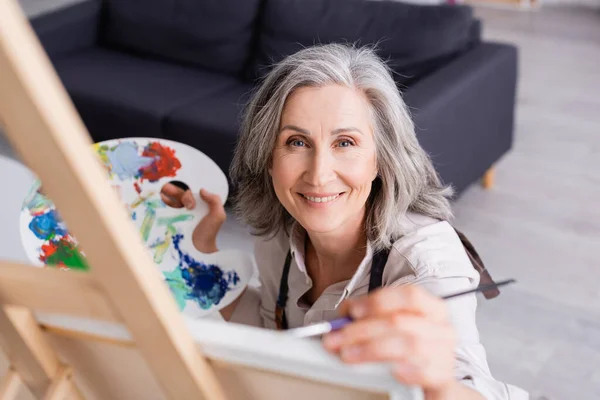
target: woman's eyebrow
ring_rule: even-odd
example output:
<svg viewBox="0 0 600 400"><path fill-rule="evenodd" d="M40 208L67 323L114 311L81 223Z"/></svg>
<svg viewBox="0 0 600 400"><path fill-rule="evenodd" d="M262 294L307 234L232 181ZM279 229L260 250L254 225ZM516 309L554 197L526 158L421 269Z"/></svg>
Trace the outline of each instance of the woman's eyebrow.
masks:
<svg viewBox="0 0 600 400"><path fill-rule="evenodd" d="M340 128L336 129L331 132L332 135L337 135L348 132L356 132L362 135L364 135L364 133L359 129L355 127L343 127L345 128ZM292 130L306 135L309 136L311 135L309 131L307 130L294 125L286 125L280 129L280 133L284 131L285 130Z"/></svg>
<svg viewBox="0 0 600 400"><path fill-rule="evenodd" d="M357 132L362 135L364 135L364 133L359 129L355 127L347 127L343 128L340 128L336 129L331 132L332 135L337 135L342 133L351 132Z"/></svg>
<svg viewBox="0 0 600 400"><path fill-rule="evenodd" d="M281 133L282 132L285 130L291 130L296 131L305 135L310 136L310 132L307 130L294 125L285 125L285 126L281 128L279 132Z"/></svg>

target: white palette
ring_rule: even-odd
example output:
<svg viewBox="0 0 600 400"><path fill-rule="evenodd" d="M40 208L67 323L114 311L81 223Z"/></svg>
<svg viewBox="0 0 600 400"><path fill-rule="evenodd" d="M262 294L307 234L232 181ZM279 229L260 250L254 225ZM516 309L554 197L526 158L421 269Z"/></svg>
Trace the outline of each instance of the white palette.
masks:
<svg viewBox="0 0 600 400"><path fill-rule="evenodd" d="M212 160L201 152L187 145L163 139L141 138L125 138L96 143L94 148L100 162L105 166L110 183L121 199L156 265L163 274L171 289L181 310L192 318L205 316L229 304L240 295L252 276L253 262L251 255L241 251L229 250L211 254L204 254L195 249L191 239L193 230L209 210L199 196L200 188L219 195L223 202L227 200L228 188L226 176ZM61 219L52 202L40 192L40 182L36 181L23 203L20 220L20 230L22 242L29 259L37 266L50 266L66 269L87 269L84 252ZM188 185L196 200L196 207L192 210L168 207L161 199L160 192L164 184L176 180Z"/></svg>

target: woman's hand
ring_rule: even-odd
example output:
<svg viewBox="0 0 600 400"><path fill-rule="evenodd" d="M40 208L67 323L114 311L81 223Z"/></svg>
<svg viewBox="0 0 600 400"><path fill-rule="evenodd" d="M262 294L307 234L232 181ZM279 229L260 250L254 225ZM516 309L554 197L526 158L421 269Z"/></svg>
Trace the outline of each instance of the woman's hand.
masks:
<svg viewBox="0 0 600 400"><path fill-rule="evenodd" d="M210 212L200 221L193 232L192 239L194 245L196 249L206 254L219 251L216 245L216 241L217 235L226 218L226 213L222 204L220 197L201 188L200 193L201 199L207 203ZM173 184L166 184L161 191L161 199L168 205L177 208L193 209L196 205L195 200L190 190L185 190ZM227 322L231 317L244 292L230 304L218 311Z"/></svg>
<svg viewBox="0 0 600 400"><path fill-rule="evenodd" d="M211 253L219 251L216 244L217 235L226 218L226 214L223 206L220 197L201 188L200 193L201 199L207 203L210 212L200 221L193 232L192 239L194 245L196 249L204 253ZM161 199L168 205L177 208L193 209L196 205L195 199L190 190L185 190L173 184L166 184L161 191Z"/></svg>
<svg viewBox="0 0 600 400"><path fill-rule="evenodd" d="M403 287L383 288L361 298L351 299L343 303L340 310L341 314L353 316L354 322L339 331L330 333L324 337L323 342L327 349L338 354L346 363L387 362L392 364L392 373L397 380L405 384L420 386L425 390L427 399L455 399L482 398L479 394L458 383L455 379L453 373L456 338L444 301L430 294L422 288L412 285Z"/></svg>

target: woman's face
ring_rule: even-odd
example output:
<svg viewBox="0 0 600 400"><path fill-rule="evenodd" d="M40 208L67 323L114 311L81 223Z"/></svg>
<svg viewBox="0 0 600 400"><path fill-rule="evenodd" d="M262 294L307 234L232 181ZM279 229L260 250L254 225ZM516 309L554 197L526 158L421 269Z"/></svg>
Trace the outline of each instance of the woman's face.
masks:
<svg viewBox="0 0 600 400"><path fill-rule="evenodd" d="M279 132L273 154L270 172L277 197L286 209L308 232L321 233L333 232L362 221L372 182L377 176L376 151L368 103L363 93L343 86L329 85L323 87L298 89L289 96L284 107Z"/></svg>

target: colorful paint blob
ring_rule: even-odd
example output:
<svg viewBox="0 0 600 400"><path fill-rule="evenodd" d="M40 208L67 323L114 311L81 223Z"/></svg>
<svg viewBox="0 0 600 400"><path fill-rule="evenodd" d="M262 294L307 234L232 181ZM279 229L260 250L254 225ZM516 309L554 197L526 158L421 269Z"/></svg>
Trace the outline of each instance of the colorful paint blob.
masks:
<svg viewBox="0 0 600 400"><path fill-rule="evenodd" d="M52 204L48 198L41 194L36 190L29 195L25 202L25 206L29 211L32 216L36 216L44 213L48 211ZM33 187L40 185L38 184Z"/></svg>
<svg viewBox="0 0 600 400"><path fill-rule="evenodd" d="M220 252L214 255L207 255L197 252L191 240L193 228L207 211L201 207L191 210L168 207L162 200L160 193L162 186L174 178L195 188L203 187L226 200L228 192L227 178L215 163L199 151L183 144L166 140L146 138L128 138L111 140L95 144L93 150L105 171L111 186L121 201L144 244L147 248L156 266L162 273L181 310L191 317L201 317L227 305L235 299L235 291L246 285L252 273L252 260L233 251ZM89 270L84 252L60 216L54 204L41 190L41 182L36 181L24 200L21 212L21 237L29 258L37 265L63 269Z"/></svg>
<svg viewBox="0 0 600 400"><path fill-rule="evenodd" d="M175 177L178 171L181 167L181 163L175 153L174 149L163 145L157 141L150 141L147 145L140 149L137 143L130 141L124 141L112 146L99 144L95 145L95 149L101 161L109 171L109 174L116 174L121 181L132 180L139 180L133 182L134 188L139 195L142 191L140 184L143 180L147 180L151 182L155 182L164 177Z"/></svg>
<svg viewBox="0 0 600 400"><path fill-rule="evenodd" d="M77 245L70 236L65 236L58 239L51 239L48 243L41 246L42 254L39 259L47 265L54 266L63 269L89 270L89 268L84 256L81 253Z"/></svg>
<svg viewBox="0 0 600 400"><path fill-rule="evenodd" d="M112 144L95 144L93 148L107 171L111 180L115 178L123 182L132 182L134 189L138 196L136 200L127 205L133 222L141 219L140 234L143 241L148 241L156 221L157 209L166 207L155 191L143 191L143 181L155 182L164 177L175 177L182 164L173 149L156 141L150 141L141 146L134 141L125 140ZM70 234L51 201L37 190L42 186L38 180L27 197L24 206L32 217L28 227L35 237L43 241L38 250L39 258L44 264L79 269L87 269L85 259L74 239ZM157 239L149 247L155 250L154 259L156 263L161 263L172 241L171 235L178 233L172 226L180 222L193 220L193 215L184 214L171 217L161 218L158 226L168 226L164 237ZM113 182L112 186L119 194L122 186Z"/></svg>
<svg viewBox="0 0 600 400"><path fill-rule="evenodd" d="M50 210L45 213L34 215L29 225L29 229L40 239L44 240L48 240L52 239L56 236L63 236L68 235L66 227L55 210Z"/></svg>
<svg viewBox="0 0 600 400"><path fill-rule="evenodd" d="M106 154L110 163L110 170L119 177L120 180L126 180L140 177L142 168L153 163L153 158L141 156L138 151L137 144L130 142L122 142L108 150Z"/></svg>
<svg viewBox="0 0 600 400"><path fill-rule="evenodd" d="M71 268L87 271L88 267L82 254L75 240L69 233L66 226L55 209L51 201L45 196L39 192L41 185L38 179L34 184L30 192L25 199L23 208L26 209L30 216L28 228L41 243L37 253L38 259L46 265L62 269L67 269Z"/></svg>
<svg viewBox="0 0 600 400"><path fill-rule="evenodd" d="M175 155L175 151L167 146L163 146L158 142L150 142L144 149L141 157L153 159L152 163L144 166L140 169L141 179L145 179L154 182L165 177L175 177L177 172L181 168L181 164L179 160Z"/></svg>
<svg viewBox="0 0 600 400"><path fill-rule="evenodd" d="M203 309L209 309L214 305L218 305L228 291L233 289L240 281L238 274L234 271L229 271L225 273L219 266L212 264L206 264L196 260L181 250L179 245L184 236L180 234L173 235L173 243L180 260L178 267L174 270L170 272L165 272L164 275L175 297L180 309L184 309L186 300L191 300L197 303Z"/></svg>

